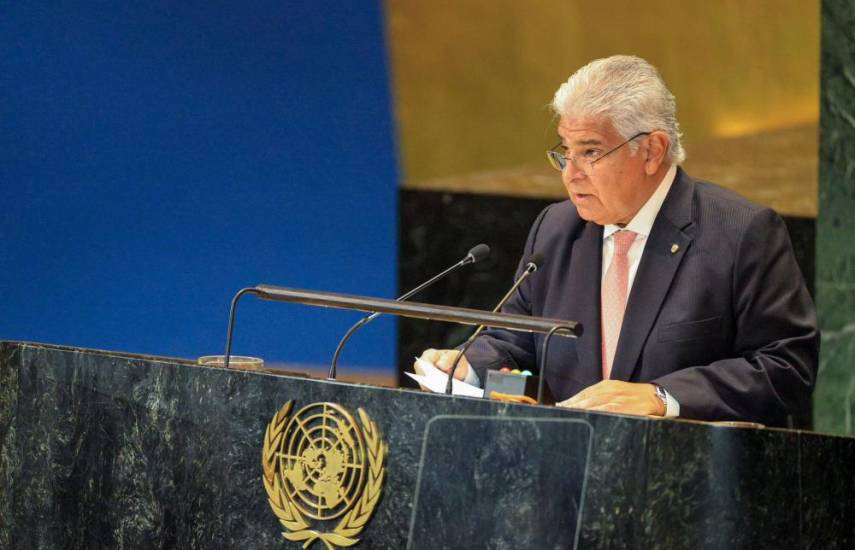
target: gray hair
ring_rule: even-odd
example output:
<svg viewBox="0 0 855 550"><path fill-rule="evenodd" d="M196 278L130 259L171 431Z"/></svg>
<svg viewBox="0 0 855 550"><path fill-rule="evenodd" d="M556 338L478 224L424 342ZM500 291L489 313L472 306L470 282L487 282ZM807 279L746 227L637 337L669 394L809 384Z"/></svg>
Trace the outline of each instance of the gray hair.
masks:
<svg viewBox="0 0 855 550"><path fill-rule="evenodd" d="M617 55L611 57L594 60L578 70L556 91L552 104L553 110L560 116L603 116L610 120L615 129L624 139L628 139L640 132L659 130L666 132L671 139L667 157L672 164L681 164L686 156L680 140L682 134L676 116L676 104L673 94L669 91L656 68L643 59L635 56ZM633 142L630 146L633 152L637 151L637 143Z"/></svg>

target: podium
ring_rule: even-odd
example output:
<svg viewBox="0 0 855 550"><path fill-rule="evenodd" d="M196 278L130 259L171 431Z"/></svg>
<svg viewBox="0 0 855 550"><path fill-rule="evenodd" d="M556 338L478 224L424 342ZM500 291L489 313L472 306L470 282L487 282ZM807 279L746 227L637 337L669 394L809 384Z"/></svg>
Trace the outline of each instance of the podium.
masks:
<svg viewBox="0 0 855 550"><path fill-rule="evenodd" d="M293 541L282 538L286 528L271 508L262 461L273 418L290 401L292 419L304 406L332 404L372 423L388 451L383 462L382 488L368 520L351 536L357 548L761 548L774 547L851 548L855 543L855 439L788 430L731 427L699 422L580 412L272 374L203 367L185 360L5 341L0 344L0 548L158 548L207 549L301 548L308 539ZM277 469L289 455L284 451L274 453ZM325 548L326 542L315 538L311 548ZM341 522L343 515L314 529Z"/></svg>

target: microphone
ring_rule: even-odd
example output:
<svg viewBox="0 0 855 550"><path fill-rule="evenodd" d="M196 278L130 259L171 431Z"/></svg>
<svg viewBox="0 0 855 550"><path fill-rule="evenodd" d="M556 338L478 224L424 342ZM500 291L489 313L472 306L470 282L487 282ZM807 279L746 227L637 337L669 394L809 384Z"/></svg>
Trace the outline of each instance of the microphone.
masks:
<svg viewBox="0 0 855 550"><path fill-rule="evenodd" d="M523 272L510 289L493 310L493 312L498 312L513 295L524 281L542 265L543 261L543 256L538 251L530 256L526 264ZM448 374L448 380L445 392L448 396L452 394L453 377L461 359L477 337L478 337L485 327L484 325L480 325L464 344L454 362Z"/></svg>
<svg viewBox="0 0 855 550"><path fill-rule="evenodd" d="M471 248L464 258L435 276L413 289L396 299L396 301L405 301L417 293L464 266L480 262L488 257L490 253L490 246L482 243ZM355 323L345 334L340 341L335 351L328 375L327 380L335 380L337 372L337 362L345 344L356 331L380 315L380 313L376 312L364 317Z"/></svg>

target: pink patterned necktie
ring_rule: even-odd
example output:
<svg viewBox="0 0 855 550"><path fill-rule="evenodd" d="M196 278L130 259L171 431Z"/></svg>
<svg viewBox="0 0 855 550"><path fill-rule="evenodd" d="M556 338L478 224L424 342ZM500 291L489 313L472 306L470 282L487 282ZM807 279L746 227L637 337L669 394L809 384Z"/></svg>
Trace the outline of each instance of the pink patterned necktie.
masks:
<svg viewBox="0 0 855 550"><path fill-rule="evenodd" d="M629 266L628 253L637 236L635 232L623 230L613 234L614 252L601 289L602 357L603 379L609 379L620 333L628 295L628 286Z"/></svg>

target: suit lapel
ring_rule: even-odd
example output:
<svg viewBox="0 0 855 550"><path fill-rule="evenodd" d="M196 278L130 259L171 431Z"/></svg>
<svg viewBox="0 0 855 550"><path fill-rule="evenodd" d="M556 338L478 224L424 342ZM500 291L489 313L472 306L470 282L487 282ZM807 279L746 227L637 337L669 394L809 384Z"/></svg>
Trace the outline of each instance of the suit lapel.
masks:
<svg viewBox="0 0 855 550"><path fill-rule="evenodd" d="M654 223L629 295L611 375L612 379L630 381L638 364L641 352L658 316L676 274L692 242L693 225L691 219L691 211L694 186L682 170L678 169L677 175Z"/></svg>
<svg viewBox="0 0 855 550"><path fill-rule="evenodd" d="M574 241L568 277L569 290L566 294L570 302L568 308L569 318L583 323L584 333L577 340L577 352L579 360L579 371L576 377L583 381L587 380L592 383L601 378L601 360L600 291L603 227L592 223L587 223L579 239Z"/></svg>

